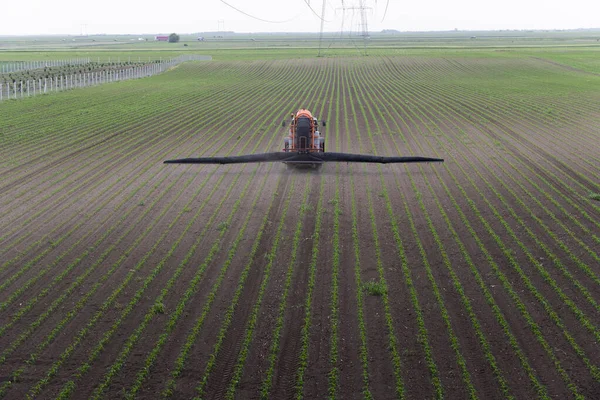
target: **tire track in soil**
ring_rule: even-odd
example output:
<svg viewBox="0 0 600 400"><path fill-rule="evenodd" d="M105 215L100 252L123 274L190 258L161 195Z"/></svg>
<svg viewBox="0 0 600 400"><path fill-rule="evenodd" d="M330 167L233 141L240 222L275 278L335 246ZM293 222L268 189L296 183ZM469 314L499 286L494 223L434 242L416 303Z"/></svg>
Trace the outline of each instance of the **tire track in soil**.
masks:
<svg viewBox="0 0 600 400"><path fill-rule="evenodd" d="M297 260L294 269L290 291L287 301L287 308L285 314L279 352L275 366L272 386L271 397L276 398L289 398L293 397L296 381L296 374L299 358L299 350L301 346L301 334L305 311L304 307L306 295L308 288L308 278L313 248L313 236L315 225L320 182L320 175L310 170L306 171L300 170L294 173L305 175L303 178L310 180L310 190L308 202L309 211L305 212ZM262 305L263 311L261 318L271 310L275 311L270 316L262 321L263 328L259 330L260 322L255 333L255 338L261 337L270 338L273 324L268 324L269 320L275 321L280 298L278 290L276 296L265 297ZM264 354L268 354L268 348ZM247 365L251 363L247 360Z"/></svg>
<svg viewBox="0 0 600 400"><path fill-rule="evenodd" d="M392 360L392 353L389 346L389 331L387 327L383 301L380 296L370 294L363 286L356 289L363 292L363 305L366 330L369 361L369 381L371 393L374 399L385 398L396 398L396 380ZM377 263L377 251L374 240L369 210L369 199L377 189L379 181L376 177L378 173L377 166L368 165L364 170L360 165L352 169L350 180L354 179L356 202L358 207L357 220L360 251L361 282L363 285L368 282L380 282L380 278ZM384 262L385 269L390 263Z"/></svg>
<svg viewBox="0 0 600 400"><path fill-rule="evenodd" d="M210 376L206 388L207 398L219 399L224 398L233 375L247 328L248 318L258 299L259 289L264 279L264 274L256 275L255 282L247 282L245 286L247 290L234 315L233 323L230 327L216 366ZM289 207L287 216L280 243L275 254L275 260L271 268L265 292L261 301L258 320L272 327L276 318L277 307L279 294L282 288L289 260L289 256L292 250L292 240L300 212L300 207L302 199L302 190L309 178L300 174L293 169L289 169L289 175L294 177L294 188L288 189L294 191ZM256 337L256 326L250 344L250 349ZM281 215L280 211L275 215Z"/></svg>
<svg viewBox="0 0 600 400"><path fill-rule="evenodd" d="M301 335L302 330L300 309L304 303L298 298L300 290L305 292L308 288L308 279L309 269L312 261L313 241L313 235L319 199L314 200L315 193L320 193L321 178L325 165L321 165L317 170L296 169L296 175L307 175L311 180L311 187L309 196L307 200L309 210L305 213L299 248L286 300L286 309L284 313L282 326L278 336L278 351L269 384L269 393L273 395L273 388L286 387L287 391L291 395L296 383L297 377L296 370L299 362ZM254 345L250 348L248 356L241 375L241 381L237 387L238 395L245 387L249 388L245 395L249 396L256 395L252 391L253 384L257 385L262 392L266 377L265 373L271 368L270 360L273 342L272 331L275 323L275 319L279 320L279 301L269 301L267 297L262 308L277 309L277 317L270 313L267 322L264 317L259 318L254 336ZM312 90L320 89L321 93L317 97L324 97L328 93L333 93L331 89L332 85L331 74L326 74L326 84L313 86ZM323 121L327 117L324 109L328 104L326 100L319 106L315 106L313 113ZM283 337L284 345L293 348L284 355L284 347L280 344ZM300 332L288 340L288 332ZM301 285L306 282L299 290L298 286L298 278ZM279 384L279 377L287 381ZM284 374L283 369L289 371ZM282 394L275 397L286 396ZM289 326L294 323L294 327ZM290 313L294 314L291 318Z"/></svg>
<svg viewBox="0 0 600 400"><path fill-rule="evenodd" d="M363 399L363 377L362 364L359 352L361 345L358 316L356 312L357 299L356 294L357 290L353 266L355 262L352 243L348 239L348 233L352 232L351 203L350 167L344 164L340 169L340 206L342 210L339 223L340 239L339 291L339 399Z"/></svg>
<svg viewBox="0 0 600 400"><path fill-rule="evenodd" d="M308 399L325 397L327 393L330 364L330 323L329 319L330 307L330 291L332 286L333 224L333 215L335 207L331 202L335 196L335 174L329 174L325 176L323 199L323 208L318 257L316 266L311 315L311 325L309 329L308 352L307 367L304 378L304 397ZM322 173L328 173L325 169Z"/></svg>

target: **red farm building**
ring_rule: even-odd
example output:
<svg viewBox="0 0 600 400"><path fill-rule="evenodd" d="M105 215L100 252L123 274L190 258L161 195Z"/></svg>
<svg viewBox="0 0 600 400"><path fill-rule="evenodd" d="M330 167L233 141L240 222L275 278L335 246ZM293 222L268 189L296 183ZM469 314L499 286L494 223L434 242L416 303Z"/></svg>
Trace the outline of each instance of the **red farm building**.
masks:
<svg viewBox="0 0 600 400"><path fill-rule="evenodd" d="M165 35L157 35L159 36L155 36L155 40L158 41L165 41L165 42L169 40L169 36Z"/></svg>

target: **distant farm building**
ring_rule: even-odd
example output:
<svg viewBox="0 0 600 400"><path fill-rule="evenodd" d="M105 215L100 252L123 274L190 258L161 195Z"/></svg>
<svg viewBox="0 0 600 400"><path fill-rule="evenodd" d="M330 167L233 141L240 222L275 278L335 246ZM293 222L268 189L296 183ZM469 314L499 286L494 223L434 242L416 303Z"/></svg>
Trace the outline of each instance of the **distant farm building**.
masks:
<svg viewBox="0 0 600 400"><path fill-rule="evenodd" d="M157 41L163 41L167 42L169 40L169 36L167 35L158 35L160 36L156 36L155 39Z"/></svg>
<svg viewBox="0 0 600 400"><path fill-rule="evenodd" d="M204 37L201 36L196 39L199 41L204 41Z"/></svg>

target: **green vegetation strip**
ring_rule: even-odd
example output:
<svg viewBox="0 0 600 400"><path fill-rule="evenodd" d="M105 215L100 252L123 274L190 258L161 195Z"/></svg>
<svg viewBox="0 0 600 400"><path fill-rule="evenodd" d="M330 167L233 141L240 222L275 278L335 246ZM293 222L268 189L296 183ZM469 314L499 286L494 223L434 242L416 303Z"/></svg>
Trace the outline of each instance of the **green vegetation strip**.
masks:
<svg viewBox="0 0 600 400"><path fill-rule="evenodd" d="M354 253L354 270L356 290L356 296L357 316L360 339L359 357L362 368L362 394L365 399L374 399L370 389L369 364L366 325L364 315L364 304L362 286L360 259L360 241L358 233L358 221L354 177L351 171L350 176L351 208L352 230L352 242ZM354 115L355 113L350 114L347 105L347 97L344 91L343 98L343 105L344 115ZM344 129L349 143L352 143L349 132L349 122L346 118L344 122ZM343 87L348 87L347 81L344 75L341 82Z"/></svg>
<svg viewBox="0 0 600 400"><path fill-rule="evenodd" d="M370 381L368 369L369 363L367 343L366 323L364 317L364 305L361 274L360 271L360 241L358 233L357 210L355 194L355 189L354 178L351 174L351 201L352 223L352 237L355 260L354 270L355 274L356 292L358 315L357 314L360 333L361 345L359 350L359 354L362 366L363 389L362 393L365 399L374 399L370 391Z"/></svg>
<svg viewBox="0 0 600 400"><path fill-rule="evenodd" d="M333 200L334 209L333 234L332 276L330 311L330 327L331 331L330 338L330 346L329 361L332 367L328 374L328 395L330 400L336 399L339 391L339 376L340 372L339 363L339 281L340 255L340 230L339 228L341 211L340 204L339 179L339 166L336 166L335 196Z"/></svg>

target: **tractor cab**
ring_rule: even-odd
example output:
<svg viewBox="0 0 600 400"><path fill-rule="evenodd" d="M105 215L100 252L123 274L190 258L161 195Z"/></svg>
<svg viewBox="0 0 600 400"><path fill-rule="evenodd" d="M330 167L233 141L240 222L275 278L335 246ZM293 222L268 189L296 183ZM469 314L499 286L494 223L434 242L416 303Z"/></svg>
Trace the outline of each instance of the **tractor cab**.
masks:
<svg viewBox="0 0 600 400"><path fill-rule="evenodd" d="M289 132L288 136L284 139L284 151L287 152L293 151L302 152L324 152L324 140L318 130L318 121L307 109L300 109L296 114L292 114Z"/></svg>

